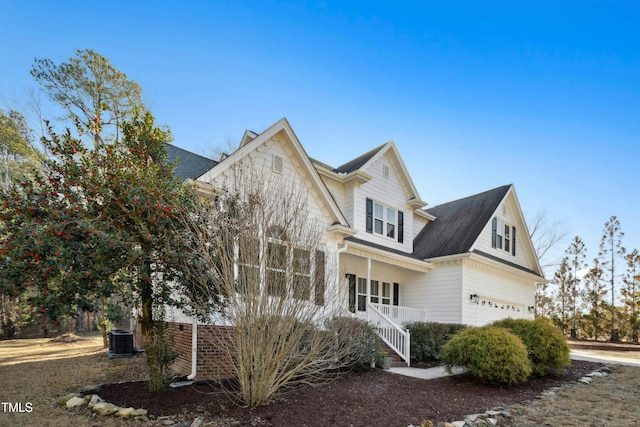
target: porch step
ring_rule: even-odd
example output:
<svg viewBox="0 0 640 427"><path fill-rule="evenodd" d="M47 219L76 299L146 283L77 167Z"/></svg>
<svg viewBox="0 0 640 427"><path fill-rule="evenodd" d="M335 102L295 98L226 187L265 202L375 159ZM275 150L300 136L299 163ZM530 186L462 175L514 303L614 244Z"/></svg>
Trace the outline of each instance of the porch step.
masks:
<svg viewBox="0 0 640 427"><path fill-rule="evenodd" d="M378 340L380 344L380 347L381 351L386 351L389 355L393 357L393 360L391 366L394 367L406 367L407 365L405 360L386 344L383 340L379 338Z"/></svg>

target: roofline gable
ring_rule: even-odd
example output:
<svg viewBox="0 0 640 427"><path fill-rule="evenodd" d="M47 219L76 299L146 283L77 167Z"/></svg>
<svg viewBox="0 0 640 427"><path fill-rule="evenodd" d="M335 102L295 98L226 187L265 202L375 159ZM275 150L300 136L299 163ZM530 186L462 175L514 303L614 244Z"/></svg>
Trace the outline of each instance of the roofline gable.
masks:
<svg viewBox="0 0 640 427"><path fill-rule="evenodd" d="M348 223L318 172L316 168L313 164L286 118L282 118L260 134L250 131L246 131L243 137L243 141L238 149L220 162L213 170L218 175L225 172L233 165L273 137L281 132L285 133L289 142L300 160L305 166L305 170L316 188L321 195L333 216L330 222L340 224L344 226L349 227Z"/></svg>
<svg viewBox="0 0 640 427"><path fill-rule="evenodd" d="M524 238L526 239L529 250L529 254L536 268L536 271L541 275L543 275L543 270L539 263L538 257L535 251L535 247L532 241L526 220L526 219L522 211L520 203L516 192L515 187L512 183L509 189L498 206L494 212L492 218L497 214L497 210L500 205L511 195L513 196L517 210L517 214L524 228L524 233L519 233L518 238L522 240L522 234L524 234Z"/></svg>

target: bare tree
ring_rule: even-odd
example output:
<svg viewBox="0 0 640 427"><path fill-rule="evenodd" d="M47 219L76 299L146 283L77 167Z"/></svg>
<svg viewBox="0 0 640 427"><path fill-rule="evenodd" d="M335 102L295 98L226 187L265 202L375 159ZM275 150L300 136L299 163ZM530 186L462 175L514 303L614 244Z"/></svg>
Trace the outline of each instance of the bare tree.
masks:
<svg viewBox="0 0 640 427"><path fill-rule="evenodd" d="M328 270L329 260L333 255L325 245L326 237L323 222L309 209L307 189L272 173L266 173L247 164L238 163L226 179L228 186L204 205L198 214L185 219L191 229L191 247L208 269L194 269L194 276L185 279L199 284L199 291L191 295L201 316L217 320L217 324L229 326L224 333L211 333L211 345L223 354L223 363L239 381L239 398L245 405L253 407L267 403L275 393L301 383L313 383L321 380L341 366L352 364L360 355L354 350L361 338L352 327L344 327L350 322L340 322L341 328L327 328L327 324L337 325L335 320L328 322L340 309L335 283L335 272ZM210 297L223 294L223 314L208 312Z"/></svg>
<svg viewBox="0 0 640 427"><path fill-rule="evenodd" d="M566 225L562 221L550 219L546 212L538 212L526 222L529 226L530 236L534 246L538 260L543 270L547 268L559 265L561 261L561 257L553 255L553 249L562 241L566 238L568 233Z"/></svg>

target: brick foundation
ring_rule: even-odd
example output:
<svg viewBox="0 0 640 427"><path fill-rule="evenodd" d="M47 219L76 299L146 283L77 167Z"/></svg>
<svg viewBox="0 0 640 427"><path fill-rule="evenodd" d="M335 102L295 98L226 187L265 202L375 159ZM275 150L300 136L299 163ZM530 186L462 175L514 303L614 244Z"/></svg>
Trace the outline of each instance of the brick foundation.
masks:
<svg viewBox="0 0 640 427"><path fill-rule="evenodd" d="M197 355L196 380L222 379L232 377L232 371L225 346L230 345L234 327L207 325L198 325L197 334ZM190 374L192 362L192 352L191 348L192 334L192 324L169 322L169 333L173 336L176 350L181 354L171 367L177 376L184 376Z"/></svg>

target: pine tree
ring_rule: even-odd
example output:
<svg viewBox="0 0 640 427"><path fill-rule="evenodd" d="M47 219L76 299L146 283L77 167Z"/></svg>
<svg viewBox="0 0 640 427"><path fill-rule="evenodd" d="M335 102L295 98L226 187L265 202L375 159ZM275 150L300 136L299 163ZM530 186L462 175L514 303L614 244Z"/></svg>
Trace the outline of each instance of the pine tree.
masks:
<svg viewBox="0 0 640 427"><path fill-rule="evenodd" d="M607 306L605 299L607 293L606 286L602 280L603 272L598 258L595 258L592 265L587 272L584 278L584 288L582 298L586 309L586 313L582 317L583 328L588 338L592 338L597 340L603 336L605 328L605 313Z"/></svg>
<svg viewBox="0 0 640 427"><path fill-rule="evenodd" d="M605 224L599 250L599 256L601 260L601 265L606 278L610 286L611 298L610 312L611 318L610 340L614 342L620 341L616 327L616 284L617 280L616 271L617 263L619 256L624 255L625 249L622 245L622 239L624 234L621 230L620 223L616 216L611 216Z"/></svg>
<svg viewBox="0 0 640 427"><path fill-rule="evenodd" d="M553 283L557 285L557 292L556 296L557 306L557 318L556 322L562 331L563 335L566 334L566 331L569 324L571 305L571 285L573 278L569 266L569 259L565 256L562 260L560 265L554 276Z"/></svg>
<svg viewBox="0 0 640 427"><path fill-rule="evenodd" d="M640 275L640 253L635 249L624 256L627 268L623 280L624 286L620 289L623 299L625 315L629 330L629 338L634 342L638 342L638 332L640 325L638 317L638 309L640 301L640 291L639 287Z"/></svg>
<svg viewBox="0 0 640 427"><path fill-rule="evenodd" d="M577 331L578 301L580 293L580 283L579 272L586 266L584 260L586 257L586 247L585 245L579 236L575 236L570 245L565 252L568 258L568 267L571 278L569 293L572 313L571 314L571 338L577 338Z"/></svg>

